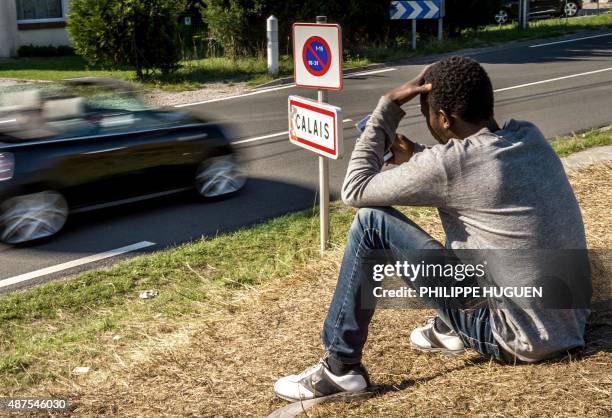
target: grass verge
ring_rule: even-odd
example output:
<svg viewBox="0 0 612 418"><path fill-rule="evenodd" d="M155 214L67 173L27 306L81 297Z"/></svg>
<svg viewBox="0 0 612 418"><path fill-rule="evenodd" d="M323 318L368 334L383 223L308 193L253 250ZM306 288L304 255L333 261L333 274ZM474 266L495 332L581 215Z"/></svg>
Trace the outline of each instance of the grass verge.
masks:
<svg viewBox="0 0 612 418"><path fill-rule="evenodd" d="M590 130L590 131L579 134L575 134L571 136L555 139L551 144L556 153L561 157L590 148L600 146L612 145L612 127L608 126L603 128Z"/></svg>
<svg viewBox="0 0 612 418"><path fill-rule="evenodd" d="M80 365L104 370L106 362L130 352L143 352L151 344L189 332L188 324L196 318L222 320L232 313L243 294L257 290L260 286L289 277L295 272L309 268L320 261L318 254L318 215L310 210L274 219L258 225L123 262L109 269L88 272L68 280L52 282L27 290L0 297L0 396L23 395L41 384L60 384L70 378L72 369ZM335 202L331 215L331 246L340 251L355 210ZM593 139L603 133L608 144L612 139L612 130L594 130L584 135L555 142L575 141L574 150L594 144ZM406 213L424 228L437 221L436 211L426 208L405 208ZM152 300L139 300L138 293L147 289L157 289L161 294Z"/></svg>
<svg viewBox="0 0 612 418"><path fill-rule="evenodd" d="M418 51L411 51L404 38L399 38L392 46L386 45L378 47L353 49L344 55L344 68L353 68L375 63L390 62L436 53L448 52L461 49L490 46L511 41L553 37L574 33L579 31L604 29L612 27L612 12L601 15L568 19L550 19L533 21L528 30L519 30L517 24L499 25L490 25L474 30L465 30L459 38L439 42L420 38ZM170 91L191 90L205 87L207 83L218 82L247 82L253 86L273 80L267 73L266 57L254 57L233 60L226 58L211 58L183 62L181 68L174 74L167 77L155 76L144 86L148 88L159 88ZM136 76L130 68L113 71L88 66L82 58L73 56L54 58L25 58L14 60L0 61L0 77L35 80L55 80L83 76L111 76L132 81ZM283 55L280 60L279 76L287 76L293 73L293 65L291 56Z"/></svg>

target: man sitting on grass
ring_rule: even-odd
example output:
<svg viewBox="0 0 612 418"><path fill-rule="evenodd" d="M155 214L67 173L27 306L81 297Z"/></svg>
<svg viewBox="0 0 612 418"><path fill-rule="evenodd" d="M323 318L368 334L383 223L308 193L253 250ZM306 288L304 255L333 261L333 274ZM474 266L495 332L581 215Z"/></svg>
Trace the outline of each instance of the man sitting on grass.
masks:
<svg viewBox="0 0 612 418"><path fill-rule="evenodd" d="M370 386L369 377L361 361L375 302L369 292L373 278L365 272L366 251L393 249L413 250L446 248L417 225L390 205L437 207L446 236L446 247L451 250L472 249L586 249L583 223L578 205L559 159L535 125L510 119L501 129L494 118L494 96L491 82L485 70L475 61L464 57L450 57L427 67L414 79L387 93L381 98L352 154L341 195L346 204L360 208L350 229L336 289L323 326L322 340L327 353L319 363L299 374L278 379L274 388L277 395L286 400L309 399L341 392L361 392ZM419 350L458 353L468 347L501 362L532 362L556 356L572 348L584 345L584 331L589 309L556 310L509 308L445 309L430 299L431 306L437 309L437 316L426 325L413 331L410 337L411 345ZM400 107L420 95L421 113L432 135L439 144L429 149L395 133L405 112ZM392 148L395 168L383 171L383 155ZM577 286L590 297L590 279L588 275Z"/></svg>

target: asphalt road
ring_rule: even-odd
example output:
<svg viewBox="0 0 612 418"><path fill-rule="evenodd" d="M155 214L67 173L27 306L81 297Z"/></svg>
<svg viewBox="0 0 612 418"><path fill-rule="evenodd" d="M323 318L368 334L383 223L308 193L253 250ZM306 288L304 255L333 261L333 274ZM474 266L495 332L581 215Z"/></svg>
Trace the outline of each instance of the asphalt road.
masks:
<svg viewBox="0 0 612 418"><path fill-rule="evenodd" d="M248 95L188 106L182 109L209 116L212 120L232 123L235 127L236 143L244 169L250 178L244 190L238 195L225 201L201 204L187 194L102 211L79 214L72 217L61 235L48 242L25 248L0 247L0 293L75 273L82 270L114 263L120 259L144 252L157 250L195 239L259 222L281 214L313 206L316 200L317 176L317 156L288 143L287 134L287 95L294 94L315 99L317 91L284 86ZM510 118L530 120L538 125L548 138L612 123L612 32L600 32L598 36L569 42L564 41L593 35L578 35L568 38L512 44L497 48L467 53L483 64L491 76L496 94L496 115L500 123ZM354 123L371 112L381 94L417 74L423 63L430 62L430 58L413 64L390 67L346 78L343 91L329 93L329 102L343 108L345 117L353 120L344 124L346 158L331 162L331 182L332 200L337 198L350 153L357 135ZM434 144L415 103L404 105L407 114L400 126L400 131L413 140L428 144ZM113 256L101 253L133 245L142 248ZM2 286L2 281L9 278L18 280L34 278L11 286Z"/></svg>

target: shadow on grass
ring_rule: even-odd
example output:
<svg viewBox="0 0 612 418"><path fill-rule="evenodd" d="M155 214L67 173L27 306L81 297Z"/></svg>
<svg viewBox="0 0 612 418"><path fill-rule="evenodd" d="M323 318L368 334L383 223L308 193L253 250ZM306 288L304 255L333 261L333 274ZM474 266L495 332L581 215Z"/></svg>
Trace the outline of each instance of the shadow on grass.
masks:
<svg viewBox="0 0 612 418"><path fill-rule="evenodd" d="M612 310L608 310L606 311L601 311L593 312L589 318L587 325L585 338L586 340L586 347L579 353L582 357L591 355L601 351L608 352L612 352Z"/></svg>
<svg viewBox="0 0 612 418"><path fill-rule="evenodd" d="M450 373L474 366L489 362L489 359L482 357L466 360L463 365L455 367L418 379L405 379L399 383L395 384L391 384L377 385L373 387L374 396L382 396L388 393L401 391L413 386L416 384L421 384L426 383L444 375Z"/></svg>

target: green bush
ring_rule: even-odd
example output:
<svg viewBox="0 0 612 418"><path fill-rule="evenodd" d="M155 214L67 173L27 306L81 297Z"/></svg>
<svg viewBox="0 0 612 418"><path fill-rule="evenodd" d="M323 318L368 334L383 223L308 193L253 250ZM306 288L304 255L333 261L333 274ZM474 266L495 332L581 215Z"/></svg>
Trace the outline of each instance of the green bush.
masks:
<svg viewBox="0 0 612 418"><path fill-rule="evenodd" d="M257 46L265 37L265 26L259 30L264 32L263 34L251 33L253 25L261 11L261 2L258 0L254 1L248 0L203 0L200 9L202 16L208 27L209 36L217 40L221 45L226 56L233 58L252 55L258 50Z"/></svg>
<svg viewBox="0 0 612 418"><path fill-rule="evenodd" d="M343 29L343 47L348 50L374 46L379 48L398 47L394 40L409 39L411 27L409 20L392 21L389 16L390 1L352 0L245 0L201 0L200 10L209 30L209 35L222 44L227 55L231 56L252 54L263 50L266 42L265 38L266 18L273 13L279 20L279 41L281 51L287 52L291 51L291 27L294 22L314 22L316 15L327 15L330 23L339 23ZM493 22L493 17L502 0L446 0L447 12L444 22L447 35L457 37L463 28L474 27ZM437 21L428 21L420 20L418 27L419 35L423 37L434 36L437 31Z"/></svg>
<svg viewBox="0 0 612 418"><path fill-rule="evenodd" d="M179 66L180 50L178 43L178 15L184 8L184 0L72 0L68 22L68 30L76 51L90 63L115 68L128 65L135 68L137 77L142 80L148 77L152 71L160 70L164 75L173 71Z"/></svg>
<svg viewBox="0 0 612 418"><path fill-rule="evenodd" d="M50 45L46 46L36 46L31 44L29 45L25 45L20 47L17 52L19 57L54 57L67 56L74 55L74 49L69 46L54 46Z"/></svg>

